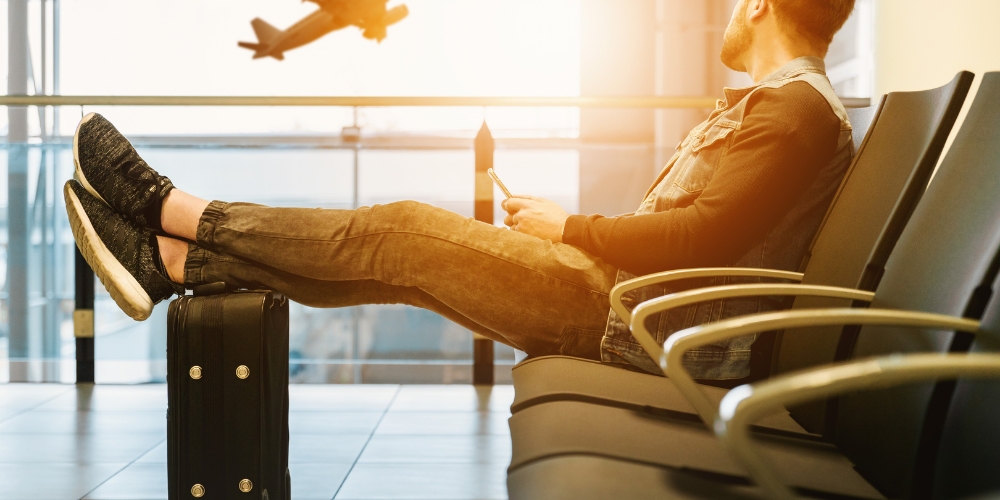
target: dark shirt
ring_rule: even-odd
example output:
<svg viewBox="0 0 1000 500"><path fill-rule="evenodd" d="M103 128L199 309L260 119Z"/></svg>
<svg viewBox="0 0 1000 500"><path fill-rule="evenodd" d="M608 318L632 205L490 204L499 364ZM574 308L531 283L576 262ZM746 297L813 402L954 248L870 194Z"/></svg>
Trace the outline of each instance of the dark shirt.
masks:
<svg viewBox="0 0 1000 500"><path fill-rule="evenodd" d="M770 230L796 205L805 190L815 181L820 170L831 161L836 151L841 122L822 95L806 82L794 82L779 88L760 90L751 97L740 129L735 131L732 145L703 192L691 205L650 214L611 217L574 215L566 221L562 242L576 246L625 271L638 275L683 268L728 266L743 255Z"/></svg>

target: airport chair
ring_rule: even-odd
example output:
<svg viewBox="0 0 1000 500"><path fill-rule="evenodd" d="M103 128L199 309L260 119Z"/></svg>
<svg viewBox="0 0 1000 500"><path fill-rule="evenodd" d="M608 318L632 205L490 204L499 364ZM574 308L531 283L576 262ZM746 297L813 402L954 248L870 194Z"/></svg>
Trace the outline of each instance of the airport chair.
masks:
<svg viewBox="0 0 1000 500"><path fill-rule="evenodd" d="M958 391L948 416L948 425L934 469L928 476L933 482L910 498L956 499L963 498L996 498L1000 492L1000 477L996 473L1000 440L1000 414L997 403L1000 390L1000 360L994 340L1000 335L997 314L993 312L984 319L978 337L989 337L991 355L915 355L878 358L783 376L734 392L737 397L728 402L736 408L738 399L751 395L757 397L756 408L745 407L727 416L726 440L738 431L744 440L748 440L745 413L781 406L777 402L805 396L802 386L809 386L812 397L826 397L846 387L853 390L964 375L967 379L958 382ZM626 498L633 500L674 499L740 499L759 498L776 499L785 493L781 487L767 489L739 481L719 481L719 477L596 456L574 455L538 462L510 474L508 491L510 499L543 498L552 500ZM751 448L749 461L768 464ZM733 429L733 420L742 421L740 430ZM767 405L761 405L761 393L766 399ZM764 474L776 476L772 470ZM976 380L988 377L992 380Z"/></svg>
<svg viewBox="0 0 1000 500"><path fill-rule="evenodd" d="M928 478L934 477L932 486L924 489L934 492L932 497L938 499L958 499L1000 492L1000 476L996 473L1000 460L1000 382L963 380L955 384L945 384L943 393L952 392L953 396L944 423L940 426L941 435L937 442L931 441L925 446L928 456L936 456L934 471L922 471ZM985 315L971 352L976 353L986 352L995 353L1000 352L1000 314L995 306Z"/></svg>
<svg viewBox="0 0 1000 500"><path fill-rule="evenodd" d="M997 395L1000 384L1000 354L997 354L995 340L1000 331L995 308L983 324L962 318L953 318L971 323L970 328L980 327L977 336L990 337L988 353L936 354L921 354L875 358L790 374L766 383L745 386L733 391L723 399L715 431L726 446L750 472L754 482L765 490L768 498L783 499L797 498L760 454L750 436L748 425L759 414L797 402L858 393L881 393L910 385L937 381L933 387L958 385L949 379L964 378L960 383L966 393L960 403L951 408L952 431L965 431L965 436L950 435L943 441L930 441L925 430L921 448L932 442L935 450L942 446L945 450L940 459L934 461L927 475L915 477L916 483L905 494L907 498L968 498L970 494L1000 493L1000 479L996 473L996 462L987 459L997 457L995 445L1000 439L997 420L985 421L982 406L996 405L996 400L978 400L973 397ZM911 313L888 311L897 323L920 327L922 320ZM918 404L906 408L912 415L921 416L923 408ZM823 310L826 315L837 315L839 310ZM892 440L882 439L876 445L885 445ZM979 434L976 439L969 439L971 433ZM973 427L961 428L964 423ZM999 416L994 410L991 416Z"/></svg>
<svg viewBox="0 0 1000 500"><path fill-rule="evenodd" d="M851 352L853 360L894 353L961 351L969 338L952 332L973 330L991 294L999 263L1000 238L1000 142L994 139L1000 132L1000 73L987 73L970 112L949 153L900 236L870 303L875 310L856 309L822 310L807 309L734 318L685 330L668 337L661 360L675 390L682 392L711 426L717 409L708 387L698 385L685 373L681 361L686 350L725 337L772 330L821 326L863 325ZM781 481L807 491L866 498L909 496L916 481L926 477L927 462L933 459L922 436L933 435L947 408L947 398L932 383L840 397L835 431L829 442L811 436L773 429L757 433L767 458L781 474ZM713 483L740 482L749 477L744 463L736 461L701 425L678 419L655 418L645 412L575 401L556 401L526 408L510 417L513 453L508 484L510 491L532 491L536 487L518 481L534 481L537 472L522 472L539 466L551 477L574 474L580 456L602 457L658 467L675 475L682 470ZM710 289L685 292L644 302L633 313L631 328L639 335L649 335L644 320L678 302L714 292ZM647 484L662 496L675 493L662 479L656 484ZM779 294L778 289L795 285L745 285Z"/></svg>
<svg viewBox="0 0 1000 500"><path fill-rule="evenodd" d="M888 254L925 188L974 78L971 73L962 72L950 83L940 88L920 92L888 94L877 107L850 111L856 139L864 137L839 191L811 247L804 273L751 269L703 269L671 271L643 277L618 285L612 293L612 304L626 322L631 314L621 301L626 291L651 284L697 276L715 276L742 274L780 278L810 284L862 288L871 274L879 275ZM628 408L643 408L655 413L694 418L694 409L676 390L669 379L566 356L548 356L523 361L513 368L515 399L511 409L514 413L539 403L558 400L575 400ZM802 359L798 363L808 365L832 361L840 329L828 328L821 332L796 333L785 337L778 354L779 370L790 370L788 358ZM844 305L843 301L803 296L796 299L793 309ZM801 432L803 428L791 418L778 416L761 424ZM824 410L820 408L807 416L806 429L820 431ZM707 388L716 403L726 393L724 388ZM875 123L867 134L860 132L868 121Z"/></svg>

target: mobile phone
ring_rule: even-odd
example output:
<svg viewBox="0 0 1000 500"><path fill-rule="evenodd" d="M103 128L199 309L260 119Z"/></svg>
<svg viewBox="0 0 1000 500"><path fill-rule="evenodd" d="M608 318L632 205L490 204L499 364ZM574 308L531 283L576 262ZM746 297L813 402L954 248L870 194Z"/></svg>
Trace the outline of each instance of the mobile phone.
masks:
<svg viewBox="0 0 1000 500"><path fill-rule="evenodd" d="M492 168L487 170L488 174L505 195L507 199L512 197L511 191L509 191L496 174Z"/></svg>

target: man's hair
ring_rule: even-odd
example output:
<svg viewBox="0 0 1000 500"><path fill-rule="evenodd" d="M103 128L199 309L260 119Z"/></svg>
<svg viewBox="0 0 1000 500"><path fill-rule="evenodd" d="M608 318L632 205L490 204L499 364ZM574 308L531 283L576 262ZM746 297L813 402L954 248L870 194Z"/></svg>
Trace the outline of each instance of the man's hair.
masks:
<svg viewBox="0 0 1000 500"><path fill-rule="evenodd" d="M835 35L849 18L854 8L855 0L771 0L776 17L787 25L798 36L818 47L825 48L829 47Z"/></svg>

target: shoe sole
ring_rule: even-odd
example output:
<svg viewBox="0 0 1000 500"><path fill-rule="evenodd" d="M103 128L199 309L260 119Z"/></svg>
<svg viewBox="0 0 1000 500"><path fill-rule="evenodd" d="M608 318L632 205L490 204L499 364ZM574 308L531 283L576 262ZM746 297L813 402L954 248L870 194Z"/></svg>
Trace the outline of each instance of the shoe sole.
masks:
<svg viewBox="0 0 1000 500"><path fill-rule="evenodd" d="M74 177L89 193L110 207L110 205L92 186L86 178L80 165L78 146L79 146L79 134L84 124L85 124L97 114L92 112L82 118L75 131L73 139L73 159L75 168Z"/></svg>
<svg viewBox="0 0 1000 500"><path fill-rule="evenodd" d="M150 297L132 275L122 265L105 245L96 232L77 195L67 182L64 188L64 193L71 230L83 256L118 306L129 316L138 321L146 320L152 312L153 303Z"/></svg>

